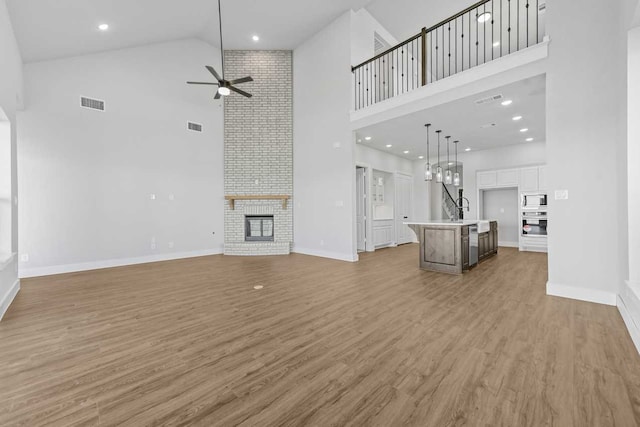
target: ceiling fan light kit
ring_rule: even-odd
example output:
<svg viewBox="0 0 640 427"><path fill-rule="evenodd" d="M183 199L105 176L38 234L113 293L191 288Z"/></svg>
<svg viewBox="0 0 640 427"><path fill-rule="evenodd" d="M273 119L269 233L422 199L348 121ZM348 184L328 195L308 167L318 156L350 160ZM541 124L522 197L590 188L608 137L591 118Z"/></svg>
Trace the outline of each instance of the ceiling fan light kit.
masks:
<svg viewBox="0 0 640 427"><path fill-rule="evenodd" d="M232 80L226 80L224 73L224 53L222 31L221 6L220 0L218 0L219 22L221 59L222 67L222 76L220 76L212 66L208 65L204 67L213 75L217 82L200 82L188 81L187 84L194 85L208 85L219 86L215 94L214 99L218 100L222 96L226 96L230 95L232 91L250 99L253 95L235 87L235 85L253 81L253 78L249 76Z"/></svg>

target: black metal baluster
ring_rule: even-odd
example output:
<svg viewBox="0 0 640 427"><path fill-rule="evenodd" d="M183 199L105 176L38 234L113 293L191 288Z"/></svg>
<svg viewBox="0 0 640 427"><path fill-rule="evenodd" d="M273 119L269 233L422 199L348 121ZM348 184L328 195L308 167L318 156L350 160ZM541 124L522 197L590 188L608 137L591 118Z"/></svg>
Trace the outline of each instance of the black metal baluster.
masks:
<svg viewBox="0 0 640 427"><path fill-rule="evenodd" d="M437 28L435 29L436 37L436 42L435 51L436 62L435 66L436 70L436 77L435 79L437 82L438 78L438 72L439 74L438 65L438 55L439 51L438 46L438 35Z"/></svg>
<svg viewBox="0 0 640 427"><path fill-rule="evenodd" d="M520 8L520 4L521 0L516 0L517 2L517 8L516 17L517 15L516 24L517 43L517 47L516 51L519 51L519 44L520 38L519 40L520 20L520 13L519 15Z"/></svg>
<svg viewBox="0 0 640 427"><path fill-rule="evenodd" d="M471 12L468 12L469 16L469 23L468 42L468 51L469 55L468 68L469 70L472 66L471 57L471 40L472 36L471 27Z"/></svg>
<svg viewBox="0 0 640 427"><path fill-rule="evenodd" d="M502 0L500 0L500 57L502 57L503 41L502 33L503 23L503 5Z"/></svg>
<svg viewBox="0 0 640 427"><path fill-rule="evenodd" d="M475 41L476 49L476 67L479 63L479 44L478 23L479 25L478 18L478 10L476 7L476 17L475 21L476 35Z"/></svg>
<svg viewBox="0 0 640 427"><path fill-rule="evenodd" d="M538 43L540 42L539 35L539 0L536 0L536 43Z"/></svg>
<svg viewBox="0 0 640 427"><path fill-rule="evenodd" d="M494 34L494 24L495 20L494 9L494 2L495 1L491 0L491 58L493 61L494 57Z"/></svg>
<svg viewBox="0 0 640 427"><path fill-rule="evenodd" d="M447 54L448 58L448 75L451 76L451 32L450 34L451 29L450 22L448 24L448 50Z"/></svg>
<svg viewBox="0 0 640 427"><path fill-rule="evenodd" d="M463 72L464 70L464 13L462 16L461 29L462 27L461 40L461 66Z"/></svg>
<svg viewBox="0 0 640 427"><path fill-rule="evenodd" d="M508 54L512 53L511 52L511 3L510 5L511 0L507 0L508 4L508 31L507 29L509 41L508 46Z"/></svg>
<svg viewBox="0 0 640 427"><path fill-rule="evenodd" d="M526 4L527 12L527 47L529 47L529 0L527 0L527 6Z"/></svg>
<svg viewBox="0 0 640 427"><path fill-rule="evenodd" d="M485 20L483 23L483 63L486 63L486 29L487 25ZM486 15L486 3L484 3L483 6L483 15L487 16Z"/></svg>

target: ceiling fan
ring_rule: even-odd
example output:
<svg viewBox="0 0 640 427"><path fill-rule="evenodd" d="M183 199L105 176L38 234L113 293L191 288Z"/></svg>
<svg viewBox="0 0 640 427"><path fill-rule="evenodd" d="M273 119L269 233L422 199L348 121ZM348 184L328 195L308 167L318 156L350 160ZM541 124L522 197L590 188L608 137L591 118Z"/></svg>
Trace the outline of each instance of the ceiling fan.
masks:
<svg viewBox="0 0 640 427"><path fill-rule="evenodd" d="M196 82L188 81L187 84L198 85L209 85L218 86L214 99L218 99L222 96L226 96L230 95L231 91L235 92L248 98L252 97L252 95L242 90L235 87L234 85L254 81L250 76L232 80L226 80L224 74L224 54L222 34L221 7L220 0L218 0L219 18L220 39L222 66L222 78L212 66L208 65L204 67L213 75L217 82Z"/></svg>

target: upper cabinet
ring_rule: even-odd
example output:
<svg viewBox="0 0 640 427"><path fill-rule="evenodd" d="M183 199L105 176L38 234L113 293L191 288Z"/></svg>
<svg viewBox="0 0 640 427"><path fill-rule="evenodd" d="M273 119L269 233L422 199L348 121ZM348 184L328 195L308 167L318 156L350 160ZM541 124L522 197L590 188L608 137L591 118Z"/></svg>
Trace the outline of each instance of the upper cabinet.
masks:
<svg viewBox="0 0 640 427"><path fill-rule="evenodd" d="M477 172L477 184L478 188L494 187L497 186L497 171L487 171L485 172Z"/></svg>
<svg viewBox="0 0 640 427"><path fill-rule="evenodd" d="M506 170L497 170L497 186L502 187L509 187L518 186L519 182L519 169L510 169Z"/></svg>
<svg viewBox="0 0 640 427"><path fill-rule="evenodd" d="M477 189L509 187L518 187L520 192L534 192L547 190L546 181L546 166L533 166L516 169L510 169L487 171L477 172Z"/></svg>
<svg viewBox="0 0 640 427"><path fill-rule="evenodd" d="M546 166L540 166L538 169L538 190L546 192L547 190L546 170Z"/></svg>
<svg viewBox="0 0 640 427"><path fill-rule="evenodd" d="M520 190L522 192L530 192L537 191L538 189L539 174L538 167L529 167L521 169Z"/></svg>

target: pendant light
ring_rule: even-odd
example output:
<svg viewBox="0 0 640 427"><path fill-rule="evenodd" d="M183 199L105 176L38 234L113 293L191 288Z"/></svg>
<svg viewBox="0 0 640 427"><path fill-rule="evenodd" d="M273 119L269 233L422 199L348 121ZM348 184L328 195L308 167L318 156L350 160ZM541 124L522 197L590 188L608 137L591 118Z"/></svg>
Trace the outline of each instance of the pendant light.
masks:
<svg viewBox="0 0 640 427"><path fill-rule="evenodd" d="M453 185L457 187L461 185L460 179L460 175L458 171L458 145L459 141L455 139L454 143L455 149L455 170L456 170L453 177Z"/></svg>
<svg viewBox="0 0 640 427"><path fill-rule="evenodd" d="M427 136L426 140L427 142L426 149L426 153L427 161L425 165L424 176L425 181L432 181L433 177L432 168L430 162L430 153L429 155L430 149L429 138L430 128L431 124L424 124L427 129Z"/></svg>
<svg viewBox="0 0 640 427"><path fill-rule="evenodd" d="M436 132L438 136L438 156L437 163L438 165L436 169L436 182L441 183L443 182L443 170L440 164L440 134L443 130L437 130Z"/></svg>
<svg viewBox="0 0 640 427"><path fill-rule="evenodd" d="M447 144L447 169L445 173L445 177L444 180L445 184L450 185L452 184L452 173L449 166L450 166L449 148L450 144L450 140L451 136L446 136Z"/></svg>

